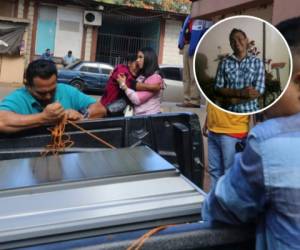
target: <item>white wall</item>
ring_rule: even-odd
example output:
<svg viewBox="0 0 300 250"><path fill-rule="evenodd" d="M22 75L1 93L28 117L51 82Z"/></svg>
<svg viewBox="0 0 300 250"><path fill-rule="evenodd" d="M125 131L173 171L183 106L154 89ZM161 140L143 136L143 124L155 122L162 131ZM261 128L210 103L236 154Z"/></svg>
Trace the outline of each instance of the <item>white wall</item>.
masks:
<svg viewBox="0 0 300 250"><path fill-rule="evenodd" d="M175 64L182 65L183 63L182 55L179 54L178 43L178 38L182 23L181 21L171 20L166 20L165 27L164 47L163 48L163 58L162 63L165 64Z"/></svg>
<svg viewBox="0 0 300 250"><path fill-rule="evenodd" d="M272 59L272 63L278 63L285 62L286 66L282 69L280 69L280 77L282 88L284 88L284 87L288 81L290 70L290 61L288 60L289 56L289 54L283 39L279 36L277 32L275 32L270 28L266 30L266 45L267 43L268 47L266 50L266 59ZM276 78L276 71L272 69L272 73L275 78Z"/></svg>
<svg viewBox="0 0 300 250"><path fill-rule="evenodd" d="M81 50L83 30L83 9L79 8L71 7L58 7L57 14L56 39L55 37L55 48L54 55L58 57L62 57L66 55L68 50L72 50L73 54L76 58L80 58L81 54Z"/></svg>
<svg viewBox="0 0 300 250"><path fill-rule="evenodd" d="M208 65L207 70L208 75L215 76L217 70L218 64L217 58L219 53L224 54L228 53L232 54L232 50L230 46L229 39L229 35L232 29L235 28L243 30L247 35L250 41L255 39L256 46L258 50L262 52L262 47L263 27L261 22L253 22L248 19L242 19L243 21L239 19L233 19L228 21L214 27L212 31L208 32L205 37L202 41L200 46L198 52L204 54L207 58ZM257 57L261 58L262 53Z"/></svg>

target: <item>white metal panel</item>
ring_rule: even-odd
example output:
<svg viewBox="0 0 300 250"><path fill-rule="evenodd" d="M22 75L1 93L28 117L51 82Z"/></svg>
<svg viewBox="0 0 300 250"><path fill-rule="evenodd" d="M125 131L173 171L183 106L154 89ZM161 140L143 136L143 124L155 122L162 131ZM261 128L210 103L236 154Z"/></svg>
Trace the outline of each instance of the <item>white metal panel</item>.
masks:
<svg viewBox="0 0 300 250"><path fill-rule="evenodd" d="M29 238L95 228L100 228L157 219L169 218L175 216L183 216L197 213L201 206L203 199L203 195L196 190L187 180L179 175L172 177L157 178L93 186L71 189L59 190L7 197L0 198L0 242Z"/></svg>
<svg viewBox="0 0 300 250"><path fill-rule="evenodd" d="M62 57L67 54L68 50L72 50L73 54L76 58L80 58L81 54L82 41L83 31L83 9L70 7L58 7L57 12L57 24L56 33L55 48L54 55L58 57Z"/></svg>

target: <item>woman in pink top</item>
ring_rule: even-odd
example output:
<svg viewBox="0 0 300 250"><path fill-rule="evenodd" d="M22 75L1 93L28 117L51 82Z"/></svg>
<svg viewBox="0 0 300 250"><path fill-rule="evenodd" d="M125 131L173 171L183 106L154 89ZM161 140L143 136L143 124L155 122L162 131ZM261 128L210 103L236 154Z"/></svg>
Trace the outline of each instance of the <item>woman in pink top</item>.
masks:
<svg viewBox="0 0 300 250"><path fill-rule="evenodd" d="M121 89L123 89L125 93L134 105L134 115L143 115L156 114L161 112L160 107L163 85L164 82L159 69L157 56L155 52L152 48L143 48L138 52L137 61L138 65L140 69L140 76L136 80L143 83L151 85L159 85L160 87L159 91L155 92L145 91L135 91L127 87L126 83L126 78L123 74L118 77L118 81Z"/></svg>

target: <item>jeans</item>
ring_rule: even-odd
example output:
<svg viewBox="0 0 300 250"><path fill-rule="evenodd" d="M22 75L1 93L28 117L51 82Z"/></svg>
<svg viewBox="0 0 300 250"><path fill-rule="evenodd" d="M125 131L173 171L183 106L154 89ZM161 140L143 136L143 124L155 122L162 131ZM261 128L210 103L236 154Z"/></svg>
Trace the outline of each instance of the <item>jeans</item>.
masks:
<svg viewBox="0 0 300 250"><path fill-rule="evenodd" d="M209 172L211 180L211 189L214 187L218 179L233 165L235 153L236 153L235 148L236 143L241 141L240 139L234 138L223 134L219 134L211 132L209 132L208 139L208 164Z"/></svg>

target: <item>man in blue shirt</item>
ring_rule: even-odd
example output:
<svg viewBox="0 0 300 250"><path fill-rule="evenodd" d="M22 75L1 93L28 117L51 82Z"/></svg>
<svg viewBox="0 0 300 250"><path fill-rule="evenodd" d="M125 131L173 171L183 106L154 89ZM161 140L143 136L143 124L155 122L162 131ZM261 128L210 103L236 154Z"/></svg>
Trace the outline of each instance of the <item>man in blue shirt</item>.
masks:
<svg viewBox="0 0 300 250"><path fill-rule="evenodd" d="M72 55L72 51L70 49L65 57L64 55L63 62L63 64L65 67L69 65L74 63L76 60L76 58Z"/></svg>
<svg viewBox="0 0 300 250"><path fill-rule="evenodd" d="M183 74L184 96L184 102L176 105L180 107L193 108L200 108L200 92L197 86L193 70L193 59L195 52L197 46L199 41L207 29L212 25L211 21L195 19L196 20L192 20L190 14L186 18L182 28L179 35L178 43L178 47L183 53Z"/></svg>
<svg viewBox="0 0 300 250"><path fill-rule="evenodd" d="M40 59L49 60L49 61L53 61L53 55L52 55L50 50L48 47L42 55L41 55Z"/></svg>
<svg viewBox="0 0 300 250"><path fill-rule="evenodd" d="M272 107L265 111L265 116L270 119L258 125L249 134L244 152L235 156L235 162L228 172L220 178L215 187L206 198L202 212L203 220L211 223L220 222L232 224L257 223L256 238L256 249L285 250L300 249L300 156L299 152L300 144L300 24L300 18L295 18L279 24L278 28L287 40L293 55L293 69L291 81L285 93Z"/></svg>
<svg viewBox="0 0 300 250"><path fill-rule="evenodd" d="M216 93L216 98L221 107L232 112L243 113L253 112L259 110L258 97L264 93L265 85L265 71L263 62L259 58L249 55L248 54L248 39L244 31L237 29L233 29L230 34L230 44L233 51L233 54L222 60L219 65L216 77L215 87Z"/></svg>
<svg viewBox="0 0 300 250"><path fill-rule="evenodd" d="M91 118L104 117L106 114L105 108L93 98L84 94L72 86L61 84L57 84L57 70L55 64L51 61L40 59L30 63L26 72L26 76L25 87L18 89L3 99L0 105L0 132L10 133L47 124L52 124L58 122L66 115L68 120L76 121L84 117Z"/></svg>

